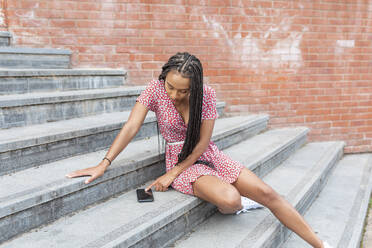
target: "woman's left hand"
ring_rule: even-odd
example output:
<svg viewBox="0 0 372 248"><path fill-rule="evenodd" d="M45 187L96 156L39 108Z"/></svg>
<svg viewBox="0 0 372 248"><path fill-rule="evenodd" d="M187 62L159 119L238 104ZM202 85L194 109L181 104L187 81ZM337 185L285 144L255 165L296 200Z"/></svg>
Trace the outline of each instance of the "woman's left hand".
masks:
<svg viewBox="0 0 372 248"><path fill-rule="evenodd" d="M163 192L168 190L168 188L173 181L174 181L177 176L175 173L175 170L172 169L165 174L159 177L150 185L144 190L147 191L152 187L155 186L155 190L157 191L161 191Z"/></svg>

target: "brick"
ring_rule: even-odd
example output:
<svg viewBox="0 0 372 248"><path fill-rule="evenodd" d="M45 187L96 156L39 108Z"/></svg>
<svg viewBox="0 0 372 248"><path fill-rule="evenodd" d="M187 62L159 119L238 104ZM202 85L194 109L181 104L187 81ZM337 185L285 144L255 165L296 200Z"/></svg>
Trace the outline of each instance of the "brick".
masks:
<svg viewBox="0 0 372 248"><path fill-rule="evenodd" d="M151 63L145 62L147 63L142 63L141 68L144 69L157 69L161 68L164 63L160 63L156 62Z"/></svg>
<svg viewBox="0 0 372 248"><path fill-rule="evenodd" d="M76 45L77 43L77 39L73 37L69 37L71 38L52 38L51 40L53 44L60 45Z"/></svg>
<svg viewBox="0 0 372 248"><path fill-rule="evenodd" d="M23 0L21 1L17 1L19 2L18 7L22 9L28 9L47 8L48 6L47 2L42 1L28 0ZM7 1L7 3L8 5L8 2L12 2L11 1Z"/></svg>
<svg viewBox="0 0 372 248"><path fill-rule="evenodd" d="M51 10L75 10L77 6L77 2L65 1L41 1L44 2L48 5L44 8Z"/></svg>
<svg viewBox="0 0 372 248"><path fill-rule="evenodd" d="M151 5L150 10L154 13L166 13L175 14L175 13L179 14L186 13L186 9L184 6L178 5Z"/></svg>
<svg viewBox="0 0 372 248"><path fill-rule="evenodd" d="M84 54L86 55L79 55L79 60L84 61L99 61L104 59L104 56L102 55L88 55Z"/></svg>
<svg viewBox="0 0 372 248"><path fill-rule="evenodd" d="M102 6L102 4L98 2L98 3L79 2L78 1L75 9L79 10L90 11L100 11Z"/></svg>
<svg viewBox="0 0 372 248"><path fill-rule="evenodd" d="M21 21L21 25L24 27L34 28L38 28L47 27L48 25L48 20L46 19L25 19Z"/></svg>
<svg viewBox="0 0 372 248"><path fill-rule="evenodd" d="M109 37L104 37L101 42L105 45L123 45L127 43L127 39L125 38L117 38L111 37L107 38ZM99 42L95 43L96 44Z"/></svg>
<svg viewBox="0 0 372 248"><path fill-rule="evenodd" d="M70 28L75 27L75 21L59 20L50 20L49 24L54 27L66 28Z"/></svg>
<svg viewBox="0 0 372 248"><path fill-rule="evenodd" d="M127 54L119 54L121 55L113 54L108 54L104 55L104 60L106 61L117 62L121 62L119 61L125 62L129 60L129 55Z"/></svg>
<svg viewBox="0 0 372 248"><path fill-rule="evenodd" d="M131 38L127 38L127 44L130 45L152 45L153 41L153 39L149 38L139 38L129 37Z"/></svg>

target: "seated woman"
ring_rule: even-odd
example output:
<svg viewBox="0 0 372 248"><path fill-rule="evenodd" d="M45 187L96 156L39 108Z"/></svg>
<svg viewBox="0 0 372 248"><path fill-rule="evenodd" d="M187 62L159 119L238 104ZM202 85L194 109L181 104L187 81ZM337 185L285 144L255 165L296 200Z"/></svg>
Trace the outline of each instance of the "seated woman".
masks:
<svg viewBox="0 0 372 248"><path fill-rule="evenodd" d="M313 247L322 248L332 247L321 241L297 211L284 199L269 186L248 169L238 162L233 160L218 149L214 143L210 140L217 116L215 91L210 87L203 84L203 70L199 59L188 53L176 53L163 67L158 80L153 80L139 96L127 122L120 131L103 160L96 166L72 172L67 177L91 176L85 182L89 183L103 175L106 169L117 156L128 144L139 130L149 110L154 111L156 115L161 134L167 142L166 151L166 173L157 179L145 189L153 187L158 191L166 191L171 186L182 193L194 195L217 206L220 212L224 214L239 213L265 205L287 227L296 233Z"/></svg>

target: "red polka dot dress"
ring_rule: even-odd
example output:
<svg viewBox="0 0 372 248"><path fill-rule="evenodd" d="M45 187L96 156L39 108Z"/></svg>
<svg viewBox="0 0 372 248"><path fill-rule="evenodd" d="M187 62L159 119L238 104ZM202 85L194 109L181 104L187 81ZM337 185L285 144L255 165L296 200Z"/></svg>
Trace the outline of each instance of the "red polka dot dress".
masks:
<svg viewBox="0 0 372 248"><path fill-rule="evenodd" d="M175 107L173 103L167 94L163 81L154 80L149 83L147 87L136 100L141 103L148 109L155 112L158 122L160 132L167 143L165 148L166 166L167 171L173 168L176 164L178 160L178 154L181 152L186 135L187 127L181 116ZM238 162L231 159L227 155L220 151L214 143L210 141L209 146L198 160L207 162L214 166L210 166L199 163L195 163L184 171L175 179L171 185L173 188L183 193L193 195L192 183L196 181L200 176L207 175L213 175L228 183L232 183L236 181L240 173L244 166ZM216 92L210 87L204 84L203 91L202 120L215 119L218 117L216 106Z"/></svg>

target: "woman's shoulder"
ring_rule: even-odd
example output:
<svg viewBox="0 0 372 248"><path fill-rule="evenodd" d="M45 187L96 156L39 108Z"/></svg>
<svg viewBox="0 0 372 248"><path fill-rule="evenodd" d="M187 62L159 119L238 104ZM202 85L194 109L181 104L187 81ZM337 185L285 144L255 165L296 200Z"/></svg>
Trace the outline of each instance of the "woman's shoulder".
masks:
<svg viewBox="0 0 372 248"><path fill-rule="evenodd" d="M203 87L203 93L205 97L213 97L213 99L216 95L216 91L210 86L206 84L204 84Z"/></svg>
<svg viewBox="0 0 372 248"><path fill-rule="evenodd" d="M157 79L153 79L148 83L148 87L159 88L161 87L162 83L163 82Z"/></svg>

